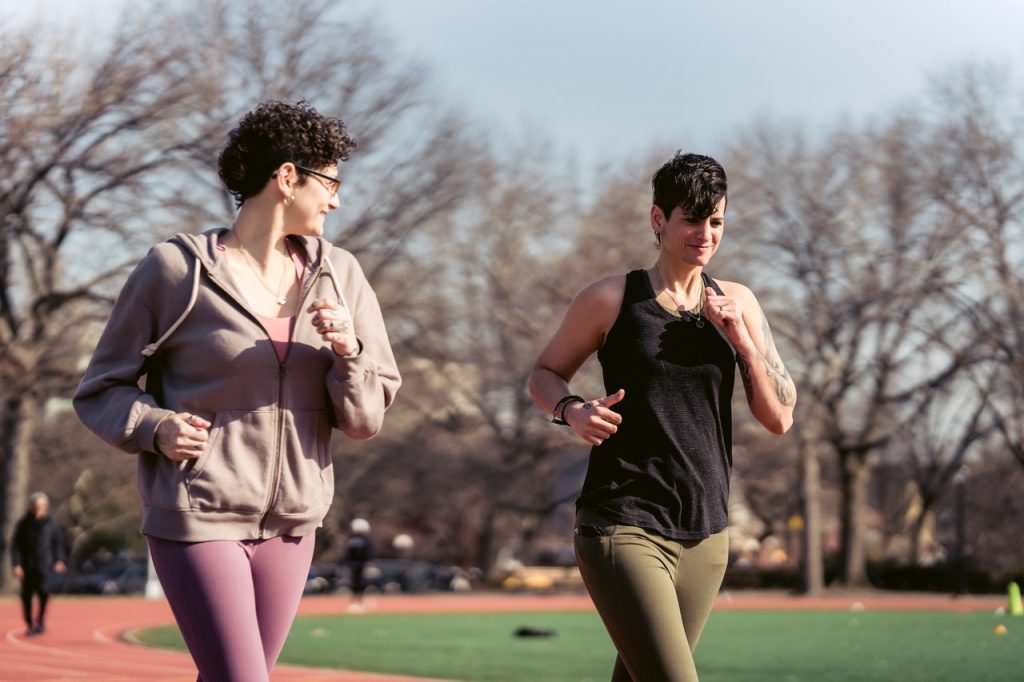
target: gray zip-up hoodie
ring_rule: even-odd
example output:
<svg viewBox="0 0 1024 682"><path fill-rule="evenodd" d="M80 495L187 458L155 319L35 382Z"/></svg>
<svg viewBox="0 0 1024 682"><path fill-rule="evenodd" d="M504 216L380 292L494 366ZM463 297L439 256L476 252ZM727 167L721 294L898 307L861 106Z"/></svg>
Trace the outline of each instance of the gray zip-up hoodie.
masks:
<svg viewBox="0 0 1024 682"><path fill-rule="evenodd" d="M127 452L138 453L138 488L144 507L142 533L176 541L236 540L311 534L321 523L333 498L334 482L329 443L332 426L354 439L368 439L376 434L401 382L375 295L353 255L321 239L289 237L305 256L306 268L290 349L284 362L279 361L270 339L230 277L216 241L228 231L220 227L198 235L178 235L154 247L131 274L119 296L84 377L74 396L74 407L84 423L105 441ZM156 452L155 431L161 420L176 412L195 413L212 423L206 448L198 459L178 463ZM340 301L349 308L362 349L355 357L338 357L311 325L309 306L317 298Z"/></svg>

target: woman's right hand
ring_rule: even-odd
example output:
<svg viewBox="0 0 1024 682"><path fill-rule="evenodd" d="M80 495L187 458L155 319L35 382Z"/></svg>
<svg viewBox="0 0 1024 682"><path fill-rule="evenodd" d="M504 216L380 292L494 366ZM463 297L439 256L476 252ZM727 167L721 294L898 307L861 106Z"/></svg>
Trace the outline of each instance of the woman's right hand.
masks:
<svg viewBox="0 0 1024 682"><path fill-rule="evenodd" d="M156 429L156 444L159 452L174 461L185 461L199 458L208 440L211 423L196 415L189 413L176 413L162 420Z"/></svg>
<svg viewBox="0 0 1024 682"><path fill-rule="evenodd" d="M584 403L573 403L564 409L564 419L577 434L586 442L598 446L617 431L618 425L622 423L622 416L608 408L623 400L625 393L624 389L619 389L616 393L602 398Z"/></svg>

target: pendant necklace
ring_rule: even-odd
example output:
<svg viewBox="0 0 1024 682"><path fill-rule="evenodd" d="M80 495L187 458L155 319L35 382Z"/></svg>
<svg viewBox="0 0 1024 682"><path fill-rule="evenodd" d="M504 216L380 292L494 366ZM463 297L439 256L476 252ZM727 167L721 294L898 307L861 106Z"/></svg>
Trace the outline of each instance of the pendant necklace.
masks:
<svg viewBox="0 0 1024 682"><path fill-rule="evenodd" d="M240 250L243 254L243 259L261 284L267 291L275 297L277 303L282 306L287 303L287 296L283 293L284 285L287 273L287 267L283 268L281 277L276 292L268 286L262 275L259 273L255 259L249 254L236 233L233 233L238 244Z"/></svg>
<svg viewBox="0 0 1024 682"><path fill-rule="evenodd" d="M681 315L685 313L695 318L694 322L696 327L701 328L705 325L702 316L702 310L706 300L706 296L703 285L700 289L697 304L694 308L688 310L684 309L677 301L665 282L665 279L662 275L663 284L665 284L664 292L668 295L673 304L677 307L677 312Z"/></svg>

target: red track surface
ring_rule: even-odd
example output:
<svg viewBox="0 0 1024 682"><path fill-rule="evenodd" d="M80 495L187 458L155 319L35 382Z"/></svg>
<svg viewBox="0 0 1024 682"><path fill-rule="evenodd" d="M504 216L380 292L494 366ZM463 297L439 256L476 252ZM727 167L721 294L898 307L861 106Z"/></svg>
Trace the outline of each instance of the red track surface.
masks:
<svg viewBox="0 0 1024 682"><path fill-rule="evenodd" d="M80 682L193 682L196 672L187 654L133 645L121 637L127 630L174 622L166 602L117 597L77 598L55 596L48 610L48 632L42 636L26 637L20 617L20 603L8 598L0 602L0 629L5 634L0 643L0 682L35 682L55 680L76 680ZM951 598L947 596L856 593L804 599L781 593L739 592L721 594L718 600L717 609L849 609L858 603L868 610L993 610L1006 602L998 596ZM587 596L530 596L495 594L391 596L378 599L376 613L399 613L566 610L591 610L591 602ZM364 673L334 671L279 665L273 675L274 682L398 682L424 679ZM344 598L314 597L303 600L299 614L344 613Z"/></svg>

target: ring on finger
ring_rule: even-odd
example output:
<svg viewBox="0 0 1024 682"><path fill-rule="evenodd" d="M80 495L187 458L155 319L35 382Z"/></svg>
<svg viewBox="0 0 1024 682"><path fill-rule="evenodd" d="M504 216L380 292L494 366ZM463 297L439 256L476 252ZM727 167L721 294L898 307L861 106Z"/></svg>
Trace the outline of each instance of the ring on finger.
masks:
<svg viewBox="0 0 1024 682"><path fill-rule="evenodd" d="M194 419L194 415L190 414L188 414L186 418L186 422L191 425L192 424Z"/></svg>

